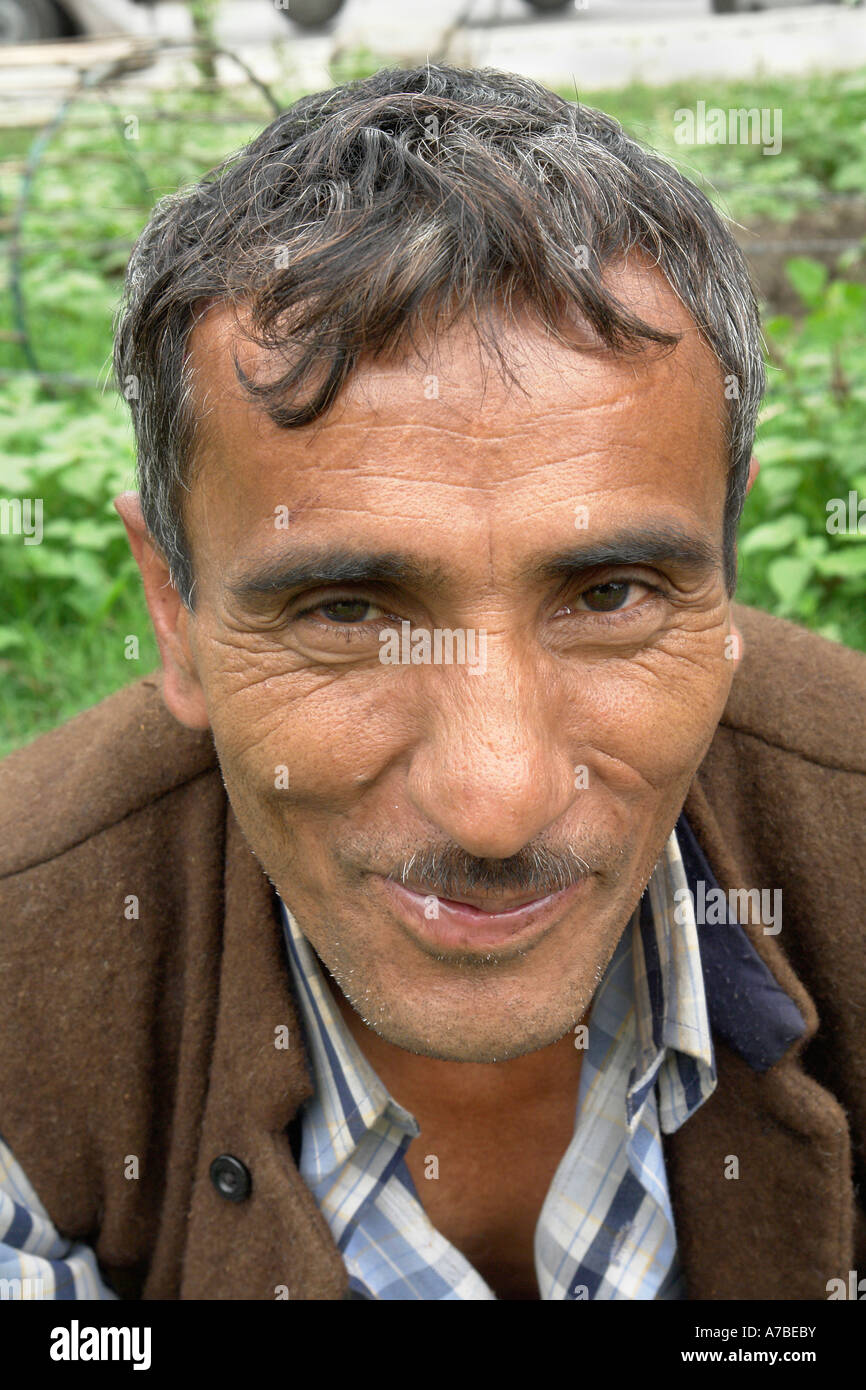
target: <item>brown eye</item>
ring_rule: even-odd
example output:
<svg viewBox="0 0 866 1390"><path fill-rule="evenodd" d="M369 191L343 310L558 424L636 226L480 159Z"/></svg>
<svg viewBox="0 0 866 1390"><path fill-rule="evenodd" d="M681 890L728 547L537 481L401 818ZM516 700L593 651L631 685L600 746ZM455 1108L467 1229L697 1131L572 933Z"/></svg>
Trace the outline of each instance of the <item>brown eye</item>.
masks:
<svg viewBox="0 0 866 1390"><path fill-rule="evenodd" d="M376 607L366 600L346 598L329 602L319 605L317 609L312 611L325 615L326 620L341 624L352 624L365 621L370 610Z"/></svg>
<svg viewBox="0 0 866 1390"><path fill-rule="evenodd" d="M613 611L620 607L628 593L635 585L633 581L612 581L586 590L581 596L582 600L595 612L606 612Z"/></svg>

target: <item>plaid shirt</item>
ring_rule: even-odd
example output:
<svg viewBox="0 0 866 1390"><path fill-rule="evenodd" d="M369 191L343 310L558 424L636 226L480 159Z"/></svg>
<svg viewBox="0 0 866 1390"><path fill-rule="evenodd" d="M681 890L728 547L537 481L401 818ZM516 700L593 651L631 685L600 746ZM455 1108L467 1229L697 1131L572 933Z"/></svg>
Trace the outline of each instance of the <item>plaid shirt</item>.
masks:
<svg viewBox="0 0 866 1390"><path fill-rule="evenodd" d="M741 927L723 911L719 931L698 930L692 909L697 881L712 889L716 882L685 819L681 817L593 998L573 1137L549 1188L536 1229L535 1260L541 1299L673 1299L685 1296L660 1138L685 1123L716 1087L711 1029L758 1071L767 1070L805 1029L803 1018L760 959ZM304 1023L315 1094L302 1109L300 1171L315 1196L345 1261L354 1297L402 1299L493 1299L495 1295L464 1257L428 1222L403 1156L419 1128L413 1116L393 1100L359 1050L330 997L318 959L285 906L281 906L288 957ZM0 1296L53 1299L114 1299L90 1248L60 1236L14 1157L0 1138L0 1280L22 1281Z"/></svg>
<svg viewBox="0 0 866 1390"><path fill-rule="evenodd" d="M716 1077L695 920L687 902L683 925L674 930L675 890L688 888L675 831L671 834L642 901L622 937L592 1002L573 1137L547 1193L534 1238L536 1271L541 1299L674 1299L683 1295L660 1133L674 1131L713 1093ZM461 1253L430 1224L418 1197L403 1155L420 1130L415 1118L392 1098L358 1048L333 1001L314 952L283 903L285 937L296 990L300 999L316 1094L304 1107L300 1169L329 1225L349 1271L351 1288L360 1297L383 1299L494 1299L494 1293Z"/></svg>

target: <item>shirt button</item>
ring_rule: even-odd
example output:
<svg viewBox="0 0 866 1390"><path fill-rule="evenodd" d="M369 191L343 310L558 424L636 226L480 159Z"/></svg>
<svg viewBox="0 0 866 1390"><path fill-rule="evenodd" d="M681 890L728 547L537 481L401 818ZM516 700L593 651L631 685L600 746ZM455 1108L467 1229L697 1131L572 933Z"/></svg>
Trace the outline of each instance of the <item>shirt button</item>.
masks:
<svg viewBox="0 0 866 1390"><path fill-rule="evenodd" d="M229 1154L221 1154L212 1161L209 1172L212 1183L219 1194L228 1200L235 1202L242 1202L250 1195L252 1184L250 1172L240 1160Z"/></svg>

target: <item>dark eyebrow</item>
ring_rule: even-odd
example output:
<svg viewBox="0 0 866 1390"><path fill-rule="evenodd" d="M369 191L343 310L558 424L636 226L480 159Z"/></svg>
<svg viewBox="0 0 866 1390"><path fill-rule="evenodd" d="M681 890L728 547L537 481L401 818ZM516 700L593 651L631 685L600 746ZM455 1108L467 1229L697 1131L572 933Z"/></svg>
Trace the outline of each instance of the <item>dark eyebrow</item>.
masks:
<svg viewBox="0 0 866 1390"><path fill-rule="evenodd" d="M521 577L530 581L546 581L575 576L602 567L637 565L655 566L668 565L684 573L699 577L723 568L723 558L714 545L674 524L652 524L622 530L602 540L578 545L539 561L525 569Z"/></svg>
<svg viewBox="0 0 866 1390"><path fill-rule="evenodd" d="M297 548L289 555L281 555L264 562L227 584L228 591L240 601L307 588L344 584L391 585L437 595L446 592L449 578L437 562L422 563L400 552L356 552L345 548L324 550L316 547ZM722 558L711 544L677 526L665 524L625 530L593 544L578 545L535 562L522 572L521 579L537 583L575 576L601 567L669 564L685 572L700 575L722 568Z"/></svg>
<svg viewBox="0 0 866 1390"><path fill-rule="evenodd" d="M228 592L241 601L260 595L283 593L293 589L340 584L385 584L437 593L445 589L446 578L441 566L435 563L422 564L408 556L396 552L372 553L339 549L301 548L292 552L291 556L280 556L265 562L228 584Z"/></svg>

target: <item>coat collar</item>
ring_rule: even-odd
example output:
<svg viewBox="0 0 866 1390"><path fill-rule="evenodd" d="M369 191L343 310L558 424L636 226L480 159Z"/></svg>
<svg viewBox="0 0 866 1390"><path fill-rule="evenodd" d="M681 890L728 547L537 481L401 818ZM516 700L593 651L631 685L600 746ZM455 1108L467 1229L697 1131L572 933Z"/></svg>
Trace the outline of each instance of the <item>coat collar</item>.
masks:
<svg viewBox="0 0 866 1390"><path fill-rule="evenodd" d="M827 1279L847 1275L853 1251L854 1218L850 1136L844 1110L834 1096L805 1073L800 1057L819 1027L816 1006L773 935L765 935L760 925L741 927L754 954L755 967L740 999L725 988L725 954L736 946L724 939L726 928L709 929L707 937L714 984L708 984L708 1000L716 1037L717 1091L680 1130L665 1138L665 1154L681 1259L690 1299L825 1299ZM701 857L723 890L755 886L717 822L698 776L683 807ZM761 1009L761 1000L774 985L788 996L792 1010L773 1010L775 1021L764 1027L758 1022L733 1046L732 1016Z"/></svg>

